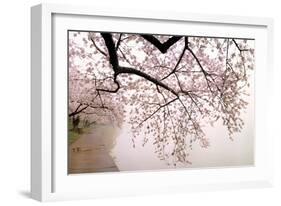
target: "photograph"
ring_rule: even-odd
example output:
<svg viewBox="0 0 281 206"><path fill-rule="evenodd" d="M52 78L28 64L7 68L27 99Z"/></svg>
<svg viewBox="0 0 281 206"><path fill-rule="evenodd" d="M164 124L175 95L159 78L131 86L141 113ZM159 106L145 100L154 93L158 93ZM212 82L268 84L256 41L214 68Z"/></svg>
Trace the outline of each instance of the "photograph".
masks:
<svg viewBox="0 0 281 206"><path fill-rule="evenodd" d="M68 174L97 173L111 172L175 170L197 168L217 168L254 166L255 160L255 38L250 38L215 36L128 33L103 31L67 30L66 38L67 44L67 66L68 78L67 123Z"/></svg>

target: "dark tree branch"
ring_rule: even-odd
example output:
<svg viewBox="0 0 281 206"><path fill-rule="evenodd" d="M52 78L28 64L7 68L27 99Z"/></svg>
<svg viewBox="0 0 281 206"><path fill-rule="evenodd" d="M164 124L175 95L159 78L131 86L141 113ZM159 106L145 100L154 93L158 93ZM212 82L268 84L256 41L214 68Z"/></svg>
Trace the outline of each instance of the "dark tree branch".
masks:
<svg viewBox="0 0 281 206"><path fill-rule="evenodd" d="M131 65L131 63L127 58L121 48L121 46L119 50L118 50L121 54L123 58L127 63ZM117 51L117 50L116 49L116 51Z"/></svg>
<svg viewBox="0 0 281 206"><path fill-rule="evenodd" d="M79 110L78 110L82 105L81 103L78 107L78 109L77 109L73 112L68 115L70 117L74 116L80 113L89 107L89 105L87 105Z"/></svg>
<svg viewBox="0 0 281 206"><path fill-rule="evenodd" d="M108 55L103 51L96 45L94 40L93 39L92 37L91 40L96 49L103 55L106 56Z"/></svg>
<svg viewBox="0 0 281 206"><path fill-rule="evenodd" d="M74 112L77 112L82 105L81 103L80 103Z"/></svg>
<svg viewBox="0 0 281 206"><path fill-rule="evenodd" d="M111 93L117 93L120 88L120 83L118 81L116 76L114 79L114 83L118 86L113 90L101 89L97 89L97 91L99 91Z"/></svg>
<svg viewBox="0 0 281 206"><path fill-rule="evenodd" d="M120 75L121 73L134 74L138 76L142 77L158 86L159 86L169 91L175 95L176 96L178 95L176 91L171 88L157 79L143 72L133 68L125 67L120 67L119 71Z"/></svg>
<svg viewBox="0 0 281 206"><path fill-rule="evenodd" d="M238 82L239 78L239 77L234 70L230 63L227 63L228 67L226 68L229 68L235 76Z"/></svg>
<svg viewBox="0 0 281 206"><path fill-rule="evenodd" d="M240 52L241 53L243 51L248 51L248 49L241 49L239 45L238 44L235 39L232 39L232 40L237 48Z"/></svg>
<svg viewBox="0 0 281 206"><path fill-rule="evenodd" d="M109 33L101 33L101 35L103 38L105 42L109 55L109 60L113 68L113 69L115 72L118 71L119 64L118 59L118 58L115 48L114 42L112 38L112 35Z"/></svg>
<svg viewBox="0 0 281 206"><path fill-rule="evenodd" d="M152 35L144 35L146 34L140 36L142 37L146 40L152 44L162 53L166 53L169 48L182 38L181 36L174 36L168 39L165 43L161 43L157 38Z"/></svg>
<svg viewBox="0 0 281 206"><path fill-rule="evenodd" d="M200 62L198 58L191 48L189 46L188 37L186 37L187 39L187 50L191 53L193 57L196 61L200 68L203 74L207 84L207 86L211 93L215 92L211 89L210 81L211 83L212 81L217 90L221 93L221 90L217 85L212 75L205 70ZM210 77L211 81L207 78Z"/></svg>
<svg viewBox="0 0 281 206"><path fill-rule="evenodd" d="M112 37L110 33L101 33L101 34L105 41L105 43L107 47L109 55L109 59L110 63L112 66L114 71L115 79L116 79L119 74L125 73L130 74L134 74L138 76L142 77L151 82L155 84L164 88L172 93L177 96L177 92L165 84L153 77L145 73L134 68L124 67L120 67L119 64L117 53L115 49L114 43ZM118 87L117 92L119 88Z"/></svg>
<svg viewBox="0 0 281 206"><path fill-rule="evenodd" d="M97 91L98 96L100 100L102 107L104 107L104 104L101 96L99 91Z"/></svg>
<svg viewBox="0 0 281 206"><path fill-rule="evenodd" d="M173 99L168 102L164 103L166 104L161 105L153 112L148 116L141 122L140 122L138 126L140 126L146 121L149 119L155 114L162 108L167 106L173 102L174 102L180 98L178 97L177 97Z"/></svg>
<svg viewBox="0 0 281 206"><path fill-rule="evenodd" d="M187 95L196 106L197 107L199 112L202 114L204 113L202 112L200 107L193 97L191 96L190 91L187 91L183 89L179 79L177 73L174 73L175 76L177 80L178 85L179 85L181 93L180 91L180 93Z"/></svg>
<svg viewBox="0 0 281 206"><path fill-rule="evenodd" d="M205 78L207 85L207 86L211 93L212 92L213 92L210 86L209 80L210 81L208 78L208 74L209 75L207 71L206 73L206 71L201 64L199 60L191 48L187 45L187 49L191 54L196 61L202 72Z"/></svg>
<svg viewBox="0 0 281 206"><path fill-rule="evenodd" d="M116 51L117 51L121 42L122 33L120 33L116 46Z"/></svg>
<svg viewBox="0 0 281 206"><path fill-rule="evenodd" d="M243 51L249 51L249 49L241 49L239 45L238 44L235 39L232 39L232 40L236 46L240 53L241 58L244 58ZM244 76L245 77L246 76L246 72L244 60L243 62Z"/></svg>
<svg viewBox="0 0 281 206"><path fill-rule="evenodd" d="M179 99L179 100L185 111L188 116L188 120L190 120L193 126L195 132L198 137L199 135L198 134L198 130L197 132L198 128L197 125L192 118L191 115L186 107L180 98Z"/></svg>
<svg viewBox="0 0 281 206"><path fill-rule="evenodd" d="M225 67L227 68L228 60L228 54L229 50L228 52L229 48L229 39L227 39L226 53L226 63Z"/></svg>
<svg viewBox="0 0 281 206"><path fill-rule="evenodd" d="M177 144L179 140L177 134L175 130L175 127L173 119L169 108L169 103L162 92L160 90L157 85L157 90L161 95L164 100L165 104L167 104L164 108L164 128L166 128L165 124L167 123L165 123L166 109L167 109L170 121L171 121L172 126L175 140L176 140L176 142ZM176 102L176 100L180 100L179 95L175 100ZM181 126L182 127L183 127L182 122L179 122L179 123ZM174 154L175 152L175 148L173 152Z"/></svg>
<svg viewBox="0 0 281 206"><path fill-rule="evenodd" d="M90 104L84 103L79 103L79 105L74 112L68 114L69 117L71 117L83 112L83 113L87 113L84 111L88 108L97 109L101 109L112 110L112 109L106 106L94 106ZM84 107L79 110L80 107L83 106L84 104Z"/></svg>
<svg viewBox="0 0 281 206"><path fill-rule="evenodd" d="M187 39L185 36L185 44L181 54L173 70L167 75L163 78L162 77L161 81L164 80L174 73L175 73L184 55L187 48Z"/></svg>

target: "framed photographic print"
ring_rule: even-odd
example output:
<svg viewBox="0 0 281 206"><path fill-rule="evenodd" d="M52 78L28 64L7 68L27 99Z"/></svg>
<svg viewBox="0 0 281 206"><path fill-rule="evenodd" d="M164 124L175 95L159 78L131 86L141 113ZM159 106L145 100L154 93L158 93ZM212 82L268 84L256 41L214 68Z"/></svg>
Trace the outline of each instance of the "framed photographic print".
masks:
<svg viewBox="0 0 281 206"><path fill-rule="evenodd" d="M75 199L140 194L267 186L272 185L272 146L273 134L267 119L269 114L271 79L273 74L272 59L272 20L267 18L215 16L176 13L166 14L159 12L111 10L107 9L47 4L43 4L32 8L32 155L32 176L31 189L32 197L41 201L65 199Z"/></svg>

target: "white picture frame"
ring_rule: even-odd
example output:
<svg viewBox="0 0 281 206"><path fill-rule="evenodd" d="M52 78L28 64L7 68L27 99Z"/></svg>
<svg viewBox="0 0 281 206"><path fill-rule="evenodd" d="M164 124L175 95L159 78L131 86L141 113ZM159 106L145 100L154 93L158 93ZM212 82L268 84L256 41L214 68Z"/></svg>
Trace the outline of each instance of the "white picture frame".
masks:
<svg viewBox="0 0 281 206"><path fill-rule="evenodd" d="M31 8L31 46L32 54L31 65L32 77L31 92L32 96L31 103L32 112L31 119L32 126L31 133L31 197L37 200L44 201L76 199L157 193L165 193L212 190L221 189L232 189L258 187L268 187L273 185L273 145L274 133L271 129L269 118L272 114L269 109L273 101L271 93L273 73L273 20L268 18L208 15L181 13L167 13L158 11L116 10L109 8L94 8L90 7L50 4L41 4ZM211 28L223 35L232 32L236 35L257 35L258 44L261 45L257 55L256 90L255 132L256 136L255 143L255 165L251 167L191 169L186 170L153 172L137 172L84 175L69 177L64 169L67 163L62 163L67 153L62 141L58 139L58 134L65 135L65 127L59 127L64 124L59 120L59 116L65 115L66 110L61 110L65 105L57 101L58 95L63 96L67 82L65 78L65 71L57 69L56 56L63 47L56 40L57 24L59 28L70 29L77 29L70 26L86 27L92 20L97 18L106 19L106 21L119 21L122 31L144 31L150 27L144 28L143 22L167 24L182 25L190 23ZM101 29L116 31L118 29L114 23L109 23L107 27ZM141 25L136 28L127 26L137 21ZM160 25L158 32L165 32ZM199 35L207 35L206 29ZM266 93L266 99L260 96ZM81 19L85 19L85 23L81 23ZM174 30L175 34L181 30ZM223 32L222 27L227 29Z"/></svg>

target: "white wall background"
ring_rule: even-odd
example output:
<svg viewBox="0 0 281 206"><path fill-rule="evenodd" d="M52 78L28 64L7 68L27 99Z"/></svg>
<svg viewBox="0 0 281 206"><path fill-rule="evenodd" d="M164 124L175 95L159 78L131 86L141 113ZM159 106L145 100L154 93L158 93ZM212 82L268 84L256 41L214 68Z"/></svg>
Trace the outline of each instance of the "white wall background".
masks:
<svg viewBox="0 0 281 206"><path fill-rule="evenodd" d="M30 6L40 3L40 1L32 0L10 0L1 2L1 7L0 58L1 58L0 89L1 98L0 105L1 110L0 117L0 135L1 139L0 150L0 197L1 205L38 205L39 203L28 198L30 163L29 159L30 141L30 67ZM53 0L48 2L82 4L96 6L100 5L113 7L111 9L118 9L118 7L146 9L167 11L167 17L170 11L175 11L210 14L224 14L250 16L260 16L273 17L275 21L275 76L276 100L274 109L276 114L272 119L272 124L275 124L276 131L275 148L275 161L276 187L269 189L259 189L232 191L226 191L194 193L173 195L160 195L154 196L91 200L79 202L68 202L48 203L46 204L73 205L81 204L86 205L160 205L229 205L281 205L280 197L281 191L280 177L281 172L280 163L281 149L280 132L277 130L278 126L277 121L280 121L280 107L281 103L280 98L280 84L281 70L279 46L281 46L281 17L279 1L275 0L262 0L258 1L252 0L235 0L231 1L221 0L203 0L199 1L193 0L175 0L171 1L157 0L154 1L150 0L104 0L100 1L94 0Z"/></svg>

